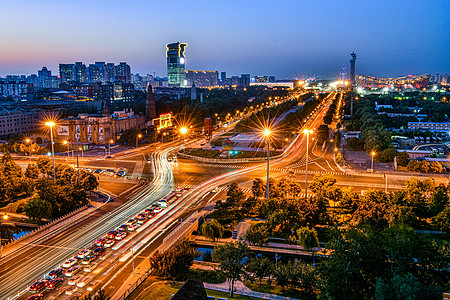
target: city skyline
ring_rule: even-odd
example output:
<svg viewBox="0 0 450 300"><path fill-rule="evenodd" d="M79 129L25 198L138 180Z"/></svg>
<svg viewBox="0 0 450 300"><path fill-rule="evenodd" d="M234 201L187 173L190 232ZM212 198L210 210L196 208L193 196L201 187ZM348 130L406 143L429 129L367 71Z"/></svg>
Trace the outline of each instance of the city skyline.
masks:
<svg viewBox="0 0 450 300"><path fill-rule="evenodd" d="M449 55L450 41L448 33L450 10L444 1L409 1L366 3L348 1L337 3L323 0L320 4L289 1L276 5L270 2L245 2L211 3L204 1L193 3L176 2L170 7L160 3L149 3L138 1L135 5L118 9L119 1L90 3L86 1L69 4L47 0L40 3L39 8L31 1L5 3L0 14L1 20L0 38L5 41L0 47L0 76L11 74L31 74L46 66L56 75L59 63L108 61L129 63L133 73L145 74L154 72L161 76L167 76L165 44L175 42L186 42L189 46L186 52L186 69L196 69L225 71L229 74L273 75L281 79L309 74L327 78L338 77L341 65L349 66L349 53L355 51L358 55L356 74L383 76L395 76L426 73L447 73L450 68Z"/></svg>

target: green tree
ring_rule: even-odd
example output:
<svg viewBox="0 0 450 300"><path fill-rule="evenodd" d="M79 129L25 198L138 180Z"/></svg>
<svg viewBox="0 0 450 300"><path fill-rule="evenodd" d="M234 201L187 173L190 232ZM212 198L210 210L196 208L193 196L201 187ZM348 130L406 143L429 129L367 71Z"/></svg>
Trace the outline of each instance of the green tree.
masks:
<svg viewBox="0 0 450 300"><path fill-rule="evenodd" d="M41 172L41 173L46 174L48 175L52 173L52 169L53 169L52 165L52 161L47 157L46 156L42 156L37 159L37 165Z"/></svg>
<svg viewBox="0 0 450 300"><path fill-rule="evenodd" d="M397 162L398 166L406 167L408 164L410 160L410 158L407 152L405 151L401 152L400 151L397 155Z"/></svg>
<svg viewBox="0 0 450 300"><path fill-rule="evenodd" d="M29 164L26 169L25 173L23 174L28 178L33 179L37 179L39 177L40 171L37 165L35 164Z"/></svg>
<svg viewBox="0 0 450 300"><path fill-rule="evenodd" d="M442 232L448 236L450 235L450 207L447 207L442 211L435 217L433 221L434 225L437 229L442 231Z"/></svg>
<svg viewBox="0 0 450 300"><path fill-rule="evenodd" d="M321 174L316 174L313 179L309 186L310 190L316 194L319 194L323 192L336 183L336 180L334 176L330 174L326 174L320 175Z"/></svg>
<svg viewBox="0 0 450 300"><path fill-rule="evenodd" d="M270 259L262 257L255 257L250 260L246 266L246 270L251 273L251 276L259 281L259 286L261 286L262 282L263 279L273 273L274 265L272 261Z"/></svg>
<svg viewBox="0 0 450 300"><path fill-rule="evenodd" d="M265 190L264 182L259 178L257 178L253 180L252 191L254 199L255 198L263 197L266 189Z"/></svg>
<svg viewBox="0 0 450 300"><path fill-rule="evenodd" d="M268 244L269 238L269 231L267 227L264 223L256 223L258 224L253 224L248 230L245 235L245 240L249 243L253 245L263 246Z"/></svg>
<svg viewBox="0 0 450 300"><path fill-rule="evenodd" d="M240 241L235 242L237 243L228 243L221 245L216 246L213 252L213 260L219 263L219 267L225 274L229 281L230 285L230 296L232 299L234 292L234 285L237 280L240 280L245 273L246 258L247 258L249 252L248 245Z"/></svg>
<svg viewBox="0 0 450 300"><path fill-rule="evenodd" d="M222 238L224 230L224 227L217 220L213 219L214 220L208 221L203 223L201 228L202 234L203 235L209 238L214 242L217 238Z"/></svg>
<svg viewBox="0 0 450 300"><path fill-rule="evenodd" d="M47 201L43 200L39 198L35 198L28 200L28 201L25 205L24 210L25 214L30 218L34 220L40 221L43 218L47 218L51 217L52 213L52 204Z"/></svg>
<svg viewBox="0 0 450 300"><path fill-rule="evenodd" d="M200 253L195 250L186 239L185 241L180 242L173 247L163 252L156 251L152 257L150 257L150 267L153 271L154 275L168 278L174 281L178 279L181 279L183 275L187 273L192 264L194 259L200 256Z"/></svg>
<svg viewBox="0 0 450 300"><path fill-rule="evenodd" d="M315 247L319 247L319 243L317 231L313 228L305 227L300 227L297 231L298 242L306 251L310 251L312 250L314 254L314 249Z"/></svg>

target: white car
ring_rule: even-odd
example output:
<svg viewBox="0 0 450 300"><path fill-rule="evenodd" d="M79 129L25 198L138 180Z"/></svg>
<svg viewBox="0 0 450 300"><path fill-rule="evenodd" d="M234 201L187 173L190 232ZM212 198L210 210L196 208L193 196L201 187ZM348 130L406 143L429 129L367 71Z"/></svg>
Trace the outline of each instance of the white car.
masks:
<svg viewBox="0 0 450 300"><path fill-rule="evenodd" d="M96 267L99 265L97 264L99 263L95 262L89 265L84 268L84 272L91 272L96 269Z"/></svg>
<svg viewBox="0 0 450 300"><path fill-rule="evenodd" d="M164 209L160 207L160 208L153 209L155 210L153 211L155 214L160 212Z"/></svg>
<svg viewBox="0 0 450 300"><path fill-rule="evenodd" d="M71 258L69 259L63 263L62 267L65 268L69 268L73 266L77 263L77 259L73 258Z"/></svg>
<svg viewBox="0 0 450 300"><path fill-rule="evenodd" d="M82 278L82 276L80 275L78 275L73 277L68 281L68 285L75 286L73 285L77 285L77 284Z"/></svg>
<svg viewBox="0 0 450 300"><path fill-rule="evenodd" d="M127 233L123 231L118 233L117 233L115 237L115 239L120 241L121 240L127 236Z"/></svg>
<svg viewBox="0 0 450 300"><path fill-rule="evenodd" d="M104 243L104 247L108 247L106 248L111 247L115 244L115 241L113 240L107 240L105 244Z"/></svg>
<svg viewBox="0 0 450 300"><path fill-rule="evenodd" d="M91 254L91 250L83 249L84 250L80 250L77 255L78 258L80 259L84 259L87 255Z"/></svg>
<svg viewBox="0 0 450 300"><path fill-rule="evenodd" d="M88 276L84 276L86 277L82 277L76 284L76 286L81 288L85 286L86 285L86 281L89 279Z"/></svg>
<svg viewBox="0 0 450 300"><path fill-rule="evenodd" d="M74 286L73 288L69 287L65 290L65 294L67 295L71 295L75 293L78 289L78 287Z"/></svg>
<svg viewBox="0 0 450 300"><path fill-rule="evenodd" d="M133 225L129 225L128 228L129 231L135 231L139 226L136 224L131 224Z"/></svg>
<svg viewBox="0 0 450 300"><path fill-rule="evenodd" d="M98 282L91 282L87 287L87 291L93 291L94 288L97 283Z"/></svg>

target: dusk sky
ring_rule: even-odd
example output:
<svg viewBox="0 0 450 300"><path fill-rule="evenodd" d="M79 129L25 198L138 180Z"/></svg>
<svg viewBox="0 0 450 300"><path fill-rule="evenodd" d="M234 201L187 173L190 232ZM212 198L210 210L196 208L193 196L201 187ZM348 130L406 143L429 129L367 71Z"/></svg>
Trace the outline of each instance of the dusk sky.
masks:
<svg viewBox="0 0 450 300"><path fill-rule="evenodd" d="M58 74L58 64L81 61L87 64L97 61L116 62L125 61L130 64L133 72L143 75L152 72L166 77L165 45L170 42L187 42L186 63L187 69L200 69L226 71L228 76L249 73L253 75L274 75L281 79L310 74L325 78L332 78L338 76L341 65L349 66L350 52L355 51L358 56L356 68L358 74L389 76L428 73L450 73L450 6L448 0L372 1L359 0L273 1L250 0L200 1L127 1L79 0L75 1L59 0L23 0L19 1L3 1L0 10L0 75L36 73L43 66L49 67L54 74Z"/></svg>

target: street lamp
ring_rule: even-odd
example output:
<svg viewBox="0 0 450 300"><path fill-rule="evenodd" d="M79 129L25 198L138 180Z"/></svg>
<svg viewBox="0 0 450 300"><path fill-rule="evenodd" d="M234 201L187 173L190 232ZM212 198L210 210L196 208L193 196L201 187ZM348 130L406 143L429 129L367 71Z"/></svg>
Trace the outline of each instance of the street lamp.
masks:
<svg viewBox="0 0 450 300"><path fill-rule="evenodd" d="M66 140L64 140L63 143L65 145L67 145L67 154L66 161L68 161L69 153L69 142Z"/></svg>
<svg viewBox="0 0 450 300"><path fill-rule="evenodd" d="M82 147L79 147L79 149L82 153L82 158L84 158L84 152Z"/></svg>
<svg viewBox="0 0 450 300"><path fill-rule="evenodd" d="M0 258L2 258L2 244L1 240L2 242L1 235L1 230L0 232ZM5 213L2 217L2 218L4 221L8 220L9 216L6 214Z"/></svg>
<svg viewBox="0 0 450 300"><path fill-rule="evenodd" d="M109 155L111 155L111 144L115 142L113 141L115 140L111 139L109 141Z"/></svg>
<svg viewBox="0 0 450 300"><path fill-rule="evenodd" d="M186 127L181 127L179 131L182 135L183 137L183 143L184 145L185 137L185 136L188 130Z"/></svg>
<svg viewBox="0 0 450 300"><path fill-rule="evenodd" d="M31 164L31 140L32 139L28 138L24 141L28 144L30 144L29 159L29 164Z"/></svg>
<svg viewBox="0 0 450 300"><path fill-rule="evenodd" d="M304 129L303 132L305 134L306 134L307 141L306 150L306 158L305 175L305 198L307 198L308 177L308 164L309 146L309 135L313 133L313 130Z"/></svg>
<svg viewBox="0 0 450 300"><path fill-rule="evenodd" d="M50 128L51 146L52 151L53 165L53 178L54 182L56 180L55 165L54 149L53 138L53 127L56 125L54 121L48 121L44 124Z"/></svg>
<svg viewBox="0 0 450 300"><path fill-rule="evenodd" d="M138 139L142 138L142 134L138 134L136 137L136 148L138 148Z"/></svg>
<svg viewBox="0 0 450 300"><path fill-rule="evenodd" d="M371 172L373 175L374 167L374 157L376 154L375 150L374 152L373 150L371 153Z"/></svg>
<svg viewBox="0 0 450 300"><path fill-rule="evenodd" d="M269 198L269 171L270 173L269 164L270 158L269 143L269 139L271 132L269 128L267 128L263 130L263 134L266 138L267 146L267 183L266 194L268 200Z"/></svg>

